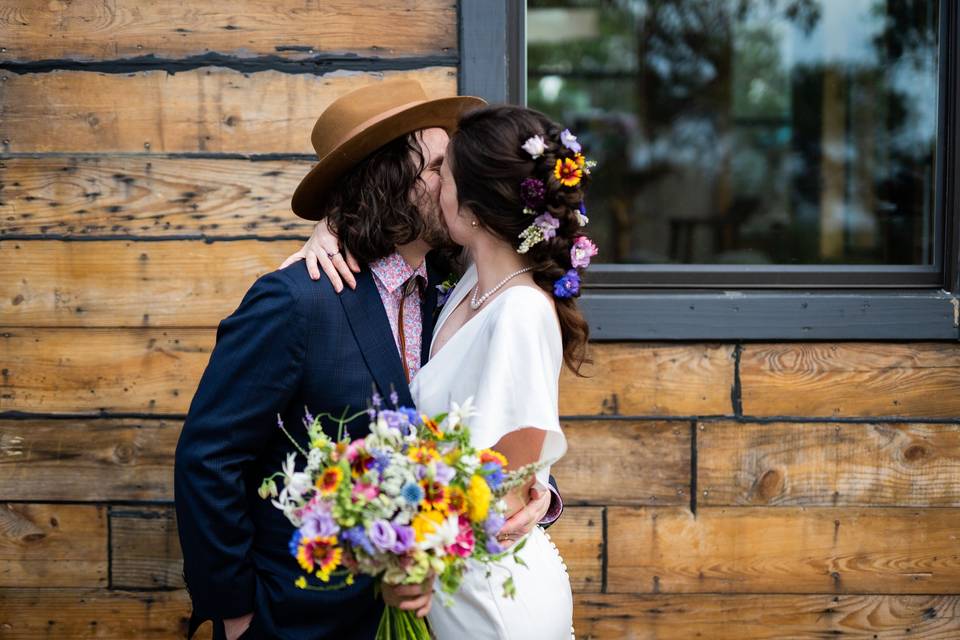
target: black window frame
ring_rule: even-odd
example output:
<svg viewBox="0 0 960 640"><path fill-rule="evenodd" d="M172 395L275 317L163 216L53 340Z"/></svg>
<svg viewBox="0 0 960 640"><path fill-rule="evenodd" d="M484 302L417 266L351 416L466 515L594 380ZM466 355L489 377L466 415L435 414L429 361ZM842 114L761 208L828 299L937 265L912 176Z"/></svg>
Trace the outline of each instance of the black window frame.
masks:
<svg viewBox="0 0 960 640"><path fill-rule="evenodd" d="M643 265L599 264L592 266L581 300L595 340L960 340L960 142L957 135L960 113L960 2L941 0L940 21L938 132L936 156L935 261L933 266L709 265ZM491 102L525 103L526 93L526 2L522 0L459 0L460 55L459 93L480 96Z"/></svg>

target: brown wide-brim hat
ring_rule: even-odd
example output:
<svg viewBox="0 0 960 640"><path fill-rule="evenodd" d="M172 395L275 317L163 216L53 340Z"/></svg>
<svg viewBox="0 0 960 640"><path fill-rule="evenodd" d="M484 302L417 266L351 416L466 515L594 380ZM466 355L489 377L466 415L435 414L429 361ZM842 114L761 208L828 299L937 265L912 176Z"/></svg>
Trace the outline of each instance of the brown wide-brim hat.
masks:
<svg viewBox="0 0 960 640"><path fill-rule="evenodd" d="M469 110L487 104L481 98L466 96L451 97L429 100L421 85L413 80L393 80L381 82L352 91L332 102L319 117L312 131L311 140L319 161L302 180L293 194L291 205L294 212L300 217L311 220L321 220L325 195L340 177L378 148L401 136L422 129L440 127L451 133L455 131L460 115Z"/></svg>

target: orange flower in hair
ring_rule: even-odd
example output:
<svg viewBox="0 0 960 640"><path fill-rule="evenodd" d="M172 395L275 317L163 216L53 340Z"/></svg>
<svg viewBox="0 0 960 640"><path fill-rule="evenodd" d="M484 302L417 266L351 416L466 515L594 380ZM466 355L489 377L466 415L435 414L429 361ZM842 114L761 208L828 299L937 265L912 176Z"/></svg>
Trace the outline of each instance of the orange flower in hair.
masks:
<svg viewBox="0 0 960 640"><path fill-rule="evenodd" d="M577 161L567 158L565 159L558 159L554 171L554 175L563 186L570 187L574 187L579 184L583 174L583 170Z"/></svg>

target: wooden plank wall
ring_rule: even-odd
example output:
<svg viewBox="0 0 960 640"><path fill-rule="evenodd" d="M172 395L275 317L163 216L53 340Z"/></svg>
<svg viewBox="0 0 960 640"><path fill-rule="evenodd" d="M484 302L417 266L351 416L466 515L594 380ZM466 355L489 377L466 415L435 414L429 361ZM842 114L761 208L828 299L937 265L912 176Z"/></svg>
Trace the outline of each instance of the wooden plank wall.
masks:
<svg viewBox="0 0 960 640"><path fill-rule="evenodd" d="M250 283L297 247L310 228L289 213L289 195L310 164L309 130L318 112L341 92L394 75L418 78L435 97L456 93L457 19L454 1L414 0L406 2L209 0L199 12L176 0L36 2L0 0L0 393L0 634L5 638L181 638L188 617L172 503L173 450L189 403L210 352L217 322L231 312ZM954 343L641 344L595 344L587 380L563 379L562 408L571 451L555 470L568 507L551 534L564 554L576 592L576 629L579 638L960 637L960 347Z"/></svg>

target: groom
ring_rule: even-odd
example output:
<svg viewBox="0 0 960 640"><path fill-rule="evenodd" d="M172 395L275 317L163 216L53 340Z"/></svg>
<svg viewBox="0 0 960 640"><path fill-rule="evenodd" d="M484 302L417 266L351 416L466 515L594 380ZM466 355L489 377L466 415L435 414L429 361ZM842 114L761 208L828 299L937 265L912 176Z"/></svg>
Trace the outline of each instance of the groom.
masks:
<svg viewBox="0 0 960 640"><path fill-rule="evenodd" d="M338 295L328 282L313 282L301 263L263 276L252 286L234 313L219 324L215 347L190 408L177 446L175 462L175 499L185 578L193 604L189 636L203 620L213 619L215 640L270 638L373 638L384 603L373 597L373 580L360 576L352 586L325 592L301 590L293 585L301 570L287 549L292 527L280 511L256 494L261 479L279 469L292 446L276 425L278 416L304 447L307 435L299 427L305 411L338 414L365 408L374 388L386 398L394 390L401 405L412 406L408 383L426 357L437 309L437 285L447 276L423 257L439 239L436 171L459 113L483 102L466 96L429 101L416 81L386 82L354 92L332 103L314 126L312 141L320 160L296 190L292 205L297 214L314 220L325 216L335 223L346 247L370 267L357 274L357 288ZM429 585L384 589L387 602L429 607ZM542 499L531 504L521 518L536 522L547 507ZM360 419L347 427L355 438L367 434ZM328 434L336 435L335 424L323 422Z"/></svg>

